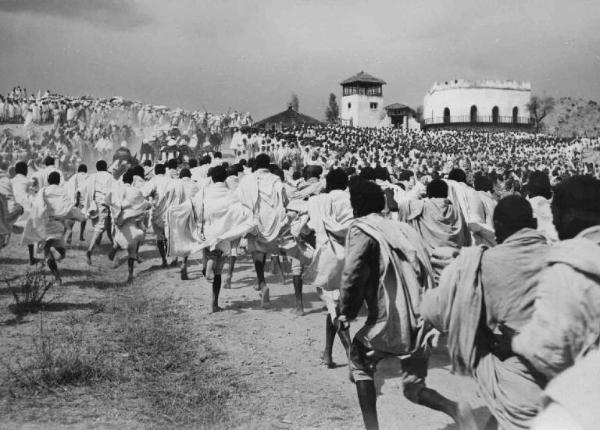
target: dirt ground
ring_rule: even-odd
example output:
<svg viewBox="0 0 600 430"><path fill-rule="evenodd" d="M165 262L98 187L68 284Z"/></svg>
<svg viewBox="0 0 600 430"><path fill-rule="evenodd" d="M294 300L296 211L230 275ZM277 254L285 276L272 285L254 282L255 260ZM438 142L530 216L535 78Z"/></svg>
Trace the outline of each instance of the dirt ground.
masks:
<svg viewBox="0 0 600 430"><path fill-rule="evenodd" d="M192 260L189 281L180 281L177 268L158 269L157 253L153 247L152 237L148 236L141 250L143 261L136 269L136 283L148 297L174 300L189 317L195 334L201 343L211 342L220 352L211 358L236 371L241 390L228 400L228 411L232 417L226 427L260 429L361 429L362 422L354 387L348 380L348 370L343 349L336 339L334 358L339 367L329 370L320 365L319 356L323 346L325 313L315 291L309 286L305 287L306 316L300 317L293 315L294 299L291 280L283 281L281 275L270 275L267 280L271 288L271 305L269 309L260 308L251 262L248 257L240 257L231 290L222 290L221 302L224 312L209 314L210 284L201 274L198 260ZM88 325L94 327L94 316L103 310L100 305L117 299L132 287L122 284L127 275L124 254L121 266L114 268L104 255L109 245L101 245L91 268L84 262L84 245L75 240L61 266L64 284L50 294L52 302L44 313L25 316L19 323L8 310L13 298L5 284L0 287L0 357L10 363L39 326L40 319L65 329L74 316L89 320ZM126 412L114 401L85 401L85 397L71 396L68 402L52 396L23 398L9 402L3 399L0 417L4 428L145 428L153 426L137 415L136 393L129 393L130 400ZM456 427L443 414L412 404L403 397L399 376L400 366L396 359L387 359L380 364L377 374L378 410L382 429L452 429ZM451 375L445 347L434 352L430 365L428 384L450 398L468 400L474 408L479 421L483 422L487 416L472 381ZM13 238L9 247L0 251L0 279L15 279L28 269L26 249L17 245L17 238ZM360 320L352 324L352 331L362 325Z"/></svg>

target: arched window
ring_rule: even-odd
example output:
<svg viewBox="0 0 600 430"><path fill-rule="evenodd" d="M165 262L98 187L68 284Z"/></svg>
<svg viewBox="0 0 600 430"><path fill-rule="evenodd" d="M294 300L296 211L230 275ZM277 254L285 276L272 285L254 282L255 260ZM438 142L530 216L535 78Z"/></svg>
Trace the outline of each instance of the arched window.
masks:
<svg viewBox="0 0 600 430"><path fill-rule="evenodd" d="M473 105L472 104L470 111L470 122L473 123L477 123L478 119L477 106Z"/></svg>
<svg viewBox="0 0 600 430"><path fill-rule="evenodd" d="M498 106L494 106L492 110L492 121L494 124L498 123L499 119L499 110Z"/></svg>
<svg viewBox="0 0 600 430"><path fill-rule="evenodd" d="M517 124L518 122L518 117L519 111L518 107L515 106L512 111L512 120L513 124Z"/></svg>
<svg viewBox="0 0 600 430"><path fill-rule="evenodd" d="M447 106L444 110L443 122L446 124L450 123L450 110Z"/></svg>

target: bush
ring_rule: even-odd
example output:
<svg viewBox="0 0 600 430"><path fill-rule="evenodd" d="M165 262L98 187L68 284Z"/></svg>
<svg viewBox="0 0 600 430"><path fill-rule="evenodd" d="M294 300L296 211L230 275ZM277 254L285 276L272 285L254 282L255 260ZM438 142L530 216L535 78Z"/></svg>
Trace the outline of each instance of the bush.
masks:
<svg viewBox="0 0 600 430"><path fill-rule="evenodd" d="M37 312L43 305L43 300L47 292L51 289L54 284L53 280L47 280L41 264L31 271L28 270L24 276L20 280L20 285L17 287L13 287L10 281L5 281L14 298L15 303L8 307L14 314L19 315L25 314L31 312Z"/></svg>

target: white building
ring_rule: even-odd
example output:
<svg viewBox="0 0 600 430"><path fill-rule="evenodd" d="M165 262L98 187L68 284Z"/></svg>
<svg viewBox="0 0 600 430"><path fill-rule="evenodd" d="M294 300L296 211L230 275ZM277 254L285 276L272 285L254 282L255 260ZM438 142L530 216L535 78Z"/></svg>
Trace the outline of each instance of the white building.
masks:
<svg viewBox="0 0 600 430"><path fill-rule="evenodd" d="M425 96L423 113L425 128L429 129L436 128L484 127L503 128L529 128L531 124L530 114L527 108L531 95L531 84L527 82L486 80L471 81L461 79L442 82L436 82Z"/></svg>
<svg viewBox="0 0 600 430"><path fill-rule="evenodd" d="M382 86L387 83L362 71L361 72L341 82L342 90L342 103L340 116L342 124L357 127L377 127L386 117L386 113L384 109L383 102Z"/></svg>

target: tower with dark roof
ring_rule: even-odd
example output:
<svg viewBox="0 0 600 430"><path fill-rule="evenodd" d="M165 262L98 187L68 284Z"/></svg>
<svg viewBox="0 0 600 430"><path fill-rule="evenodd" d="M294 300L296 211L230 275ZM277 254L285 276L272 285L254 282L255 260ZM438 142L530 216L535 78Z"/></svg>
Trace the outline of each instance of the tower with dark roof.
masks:
<svg viewBox="0 0 600 430"><path fill-rule="evenodd" d="M386 115L383 104L383 99L382 88L387 82L362 71L357 74L341 82L342 90L342 100L341 113L340 117L343 125L349 125L357 127L375 127L379 125Z"/></svg>

